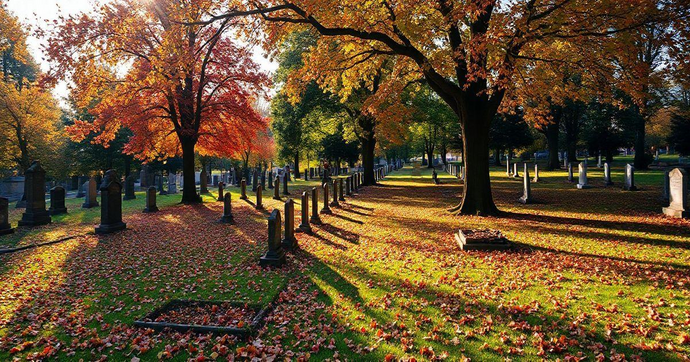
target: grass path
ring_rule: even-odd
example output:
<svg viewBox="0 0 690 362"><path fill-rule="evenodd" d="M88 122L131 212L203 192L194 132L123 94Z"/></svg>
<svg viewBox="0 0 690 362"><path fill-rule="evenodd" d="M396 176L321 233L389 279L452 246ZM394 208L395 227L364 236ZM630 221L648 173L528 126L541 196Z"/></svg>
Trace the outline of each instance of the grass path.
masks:
<svg viewBox="0 0 690 362"><path fill-rule="evenodd" d="M690 354L690 222L664 218L660 213L659 189L654 186L659 175L652 172L637 177L645 192L623 192L614 172L615 187L600 186L595 168L590 176L595 188L580 191L564 180L564 171L541 172L542 182L532 185L537 205L518 204L522 181L505 177L504 169L492 169L494 195L503 217L453 217L444 210L457 203L463 184L439 170L441 185L433 185L429 169L410 166L389 176L380 186L366 188L326 216L313 235L297 235L302 250L288 256L288 265L281 270L261 270L256 263L265 246L267 213L254 210L251 203L234 201L235 227L216 223L223 207L218 201L196 206L168 205L156 214L141 214L136 206L124 214L130 230L111 236L87 235L62 243L0 257L0 360L20 358L107 359L118 360L170 358L181 360L203 356L217 359L263 357L356 360L410 359L489 360L581 357L611 359L680 360ZM132 327L130 323L171 298L240 300L261 303L271 299L283 288L278 306L257 336L248 341L219 336L151 332ZM498 228L520 246L509 253L459 252L452 235L459 228ZM265 192L265 209L282 208L282 201L270 200L271 192ZM298 181L292 196L319 183ZM75 220L73 225L94 225ZM299 224L299 202L295 220Z"/></svg>

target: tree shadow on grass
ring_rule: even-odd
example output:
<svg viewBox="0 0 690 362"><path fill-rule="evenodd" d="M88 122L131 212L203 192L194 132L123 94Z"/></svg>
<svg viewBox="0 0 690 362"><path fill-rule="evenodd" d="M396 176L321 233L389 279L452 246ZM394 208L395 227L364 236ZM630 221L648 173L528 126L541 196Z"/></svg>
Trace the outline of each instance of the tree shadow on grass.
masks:
<svg viewBox="0 0 690 362"><path fill-rule="evenodd" d="M334 236L353 244L359 244L360 235L356 233L351 232L331 224L323 223L320 227L320 229Z"/></svg>

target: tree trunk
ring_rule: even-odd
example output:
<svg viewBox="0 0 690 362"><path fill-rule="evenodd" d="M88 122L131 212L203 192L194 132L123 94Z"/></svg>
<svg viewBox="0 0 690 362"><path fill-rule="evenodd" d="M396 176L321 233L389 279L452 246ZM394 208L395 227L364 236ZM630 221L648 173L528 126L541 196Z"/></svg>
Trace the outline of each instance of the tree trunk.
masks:
<svg viewBox="0 0 690 362"><path fill-rule="evenodd" d="M636 129L635 149L634 164L635 169L647 169L648 167L646 156L645 133L646 120L645 117L640 117Z"/></svg>
<svg viewBox="0 0 690 362"><path fill-rule="evenodd" d="M440 147L440 150L443 164L446 165L448 164L447 159L447 145L446 147L445 143L442 143Z"/></svg>
<svg viewBox="0 0 690 362"><path fill-rule="evenodd" d="M375 139L365 137L360 139L361 144L362 148L362 163L364 170L362 185L366 186L375 185L374 168L374 163Z"/></svg>
<svg viewBox="0 0 690 362"><path fill-rule="evenodd" d="M295 179L299 179L300 177L299 158L299 151L297 151L295 152L294 161L294 177Z"/></svg>
<svg viewBox="0 0 690 362"><path fill-rule="evenodd" d="M495 149L494 152L494 165L497 166L501 166L501 150L499 149Z"/></svg>
<svg viewBox="0 0 690 362"><path fill-rule="evenodd" d="M183 188L182 203L189 204L201 203L201 198L196 191L195 176L194 151L196 142L193 140L181 140L183 164L183 177L184 183Z"/></svg>
<svg viewBox="0 0 690 362"><path fill-rule="evenodd" d="M498 214L498 210L493 201L489 173L489 133L491 116L486 119L474 119L470 122L466 122L463 128L463 159L466 175L465 180L462 203L449 211L459 214L487 216ZM478 115L482 112L472 112L471 116L475 118L486 117L486 115Z"/></svg>
<svg viewBox="0 0 690 362"><path fill-rule="evenodd" d="M559 148L558 142L559 138L559 124L555 122L546 126L546 136L549 154L548 157L548 161L546 167L547 170L553 170L560 169L560 164L558 156Z"/></svg>
<svg viewBox="0 0 690 362"><path fill-rule="evenodd" d="M433 144L429 144L431 145L426 146L426 152L428 161L428 165L427 168L434 168L433 163L433 158L434 148L435 148Z"/></svg>

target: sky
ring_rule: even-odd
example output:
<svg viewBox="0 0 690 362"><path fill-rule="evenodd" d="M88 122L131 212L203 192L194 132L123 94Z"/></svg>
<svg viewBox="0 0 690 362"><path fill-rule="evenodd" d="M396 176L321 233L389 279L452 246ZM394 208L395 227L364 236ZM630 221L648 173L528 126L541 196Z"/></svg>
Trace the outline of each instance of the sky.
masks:
<svg viewBox="0 0 690 362"><path fill-rule="evenodd" d="M59 15L68 15L88 11L93 8L97 2L94 0L0 0L5 3L7 7L23 24L27 24L27 31L29 31L30 36L27 42L32 54L43 70L47 71L47 64L43 59L43 55L41 51L41 39L38 39L33 36L29 27L33 27L46 21L51 21L58 18ZM254 59L261 67L264 71L273 72L277 69L277 63L271 61L265 58L261 49L255 49ZM54 94L62 100L68 95L67 87L65 83L60 83L54 91ZM98 2L101 3L109 0L102 0Z"/></svg>

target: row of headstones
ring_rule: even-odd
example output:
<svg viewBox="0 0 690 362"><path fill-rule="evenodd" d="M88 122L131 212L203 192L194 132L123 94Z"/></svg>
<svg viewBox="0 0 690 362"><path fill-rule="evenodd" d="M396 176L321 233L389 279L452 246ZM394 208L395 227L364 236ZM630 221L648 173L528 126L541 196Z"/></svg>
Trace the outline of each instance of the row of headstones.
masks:
<svg viewBox="0 0 690 362"><path fill-rule="evenodd" d="M578 164L578 180L577 189L584 189L589 188L587 173L587 161ZM624 190L629 191L636 191L637 189L634 182L634 166L627 164L626 168L624 184ZM518 163L513 163L507 162L506 167L506 174L508 177L519 178ZM609 163L604 163L604 181L607 186L613 185ZM567 163L568 181L571 182L575 182L573 170L573 163ZM537 164L535 164L534 169L535 175L533 181L535 182L539 182L539 169ZM525 170L527 166L527 163L525 163Z"/></svg>
<svg viewBox="0 0 690 362"><path fill-rule="evenodd" d="M455 164L447 164L443 166L445 171L446 172L453 176L460 179L460 180L464 180L465 178L465 170L464 166ZM438 183L435 176L433 180L437 183ZM434 173L435 175L435 170Z"/></svg>
<svg viewBox="0 0 690 362"><path fill-rule="evenodd" d="M46 210L45 193L43 187L45 180L45 172L38 161L34 161L31 166L25 173L24 193L26 197L26 209L17 225L30 227L48 224L52 222L51 215L56 215L66 213L64 188L58 186L51 189L51 204L50 209ZM114 170L110 170L105 173L100 186L101 196L101 223L96 229L96 233L108 233L123 229L127 227L122 221L122 186ZM0 197L0 235L15 232L8 221L8 199ZM92 205L99 205L96 200L95 179L92 178L89 187L91 198L87 201Z"/></svg>
<svg viewBox="0 0 690 362"><path fill-rule="evenodd" d="M362 173L357 172L344 179L340 178L334 180L321 186L323 193L323 206L319 213L318 206L318 190L315 186L311 191L311 217L309 210L309 197L306 191L301 194L301 222L296 230L294 227L294 200L288 199L284 205L284 211L285 219L283 236L281 240L281 215L279 210L274 209L268 218L268 251L260 257L259 262L260 266L266 266L281 267L286 261L286 250L291 251L299 247L294 232L312 233L311 224L318 225L322 224L319 214L333 214L331 207L339 207L341 201L345 201L345 195L350 196L362 187ZM224 199L224 213L221 222L232 223L233 219L231 211L231 198L230 193L226 193ZM387 170L382 168L376 170L375 174L384 177ZM257 199L255 207L263 209L260 198L260 193L257 193ZM329 187L332 191L332 200L329 196Z"/></svg>

